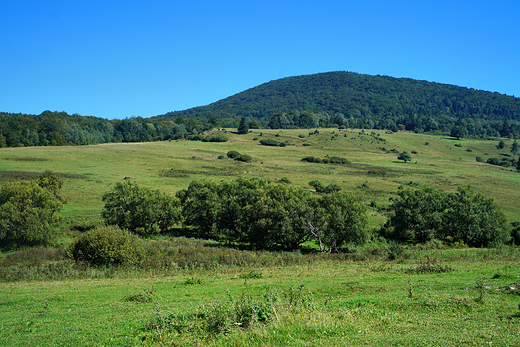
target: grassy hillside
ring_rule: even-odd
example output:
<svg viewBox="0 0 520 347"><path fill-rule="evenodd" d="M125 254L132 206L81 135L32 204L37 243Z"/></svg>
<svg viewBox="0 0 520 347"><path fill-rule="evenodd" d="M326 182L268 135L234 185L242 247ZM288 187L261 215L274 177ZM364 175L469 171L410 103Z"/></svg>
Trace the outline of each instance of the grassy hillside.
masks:
<svg viewBox="0 0 520 347"><path fill-rule="evenodd" d="M238 135L230 131L214 129L213 134L223 133L230 138L228 142L175 141L108 144L85 146L9 148L0 149L0 181L36 176L45 170L51 170L64 176L64 194L68 201L63 208L65 230L101 223L100 213L103 207L102 195L125 178L135 180L139 185L173 194L186 187L195 179L229 180L239 177L265 177L275 182L284 178L296 185L310 189L309 181L318 180L325 185L333 183L359 196L369 206L369 226L375 230L387 221L383 208L400 185L413 186L427 184L453 192L460 186L469 185L486 196L494 198L510 222L520 220L520 197L516 193L520 185L520 174L513 169L477 162L474 157L506 157L513 140L505 139L505 148L498 151L496 141L468 140L406 132L384 133L319 128L319 134L314 134L314 130L256 130L244 135ZM345 165L309 163L300 160L308 155L321 158L336 156L348 159L352 163ZM232 149L253 157L252 163L237 162L227 158L226 153ZM259 142L262 138L290 143L285 147L262 146ZM397 161L398 153L406 150L412 154L412 162ZM60 241L67 245L71 239L66 237Z"/></svg>
<svg viewBox="0 0 520 347"><path fill-rule="evenodd" d="M515 193L520 186L520 175L512 168L506 168L477 162L475 158L503 157L510 154L509 150L512 140L505 140L506 146L502 151L496 148L497 142L462 139L458 141L452 138L404 132L392 133L361 132L332 129L320 129L318 134L309 135L309 131L297 129L293 130L256 130L246 135L237 135L230 132L226 133L230 140L223 143L214 143L195 141L177 141L68 147L4 148L0 150L0 180L4 181L21 177L30 173L52 170L65 176L64 193L69 200L63 211L66 218L74 219L98 215L103 205L100 197L114 184L126 178L135 179L140 185L173 193L188 186L192 179L205 178L218 180L257 176L277 181L286 176L293 184L311 188L307 183L314 178L326 184L336 183L344 189L363 196L367 203L374 201L376 205L384 205L400 185L430 184L451 191L462 185L472 185L476 191L494 198L510 220L520 220L520 197ZM347 165L306 163L300 160L307 156L321 157L336 156L347 158L352 163ZM230 149L253 156L252 163L242 163L227 159L218 159L219 154L225 156ZM272 147L259 145L260 139L271 139L292 144L285 147ZM405 150L412 154L412 161L405 163L397 159L398 153L388 152L394 149L400 152ZM372 213L374 224L382 222L383 218L375 209Z"/></svg>

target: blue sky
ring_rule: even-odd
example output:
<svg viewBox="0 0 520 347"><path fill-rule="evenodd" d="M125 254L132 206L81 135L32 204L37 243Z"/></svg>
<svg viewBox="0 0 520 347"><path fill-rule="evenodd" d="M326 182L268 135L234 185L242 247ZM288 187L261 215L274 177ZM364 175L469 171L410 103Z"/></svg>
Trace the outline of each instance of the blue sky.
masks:
<svg viewBox="0 0 520 347"><path fill-rule="evenodd" d="M150 117L168 112L206 105L266 82L284 77L341 70L367 74L414 78L520 96L520 1L489 1L370 1L282 1L196 1L110 1L53 1L3 0L0 4L0 112L39 114L46 110L121 119L133 116Z"/></svg>

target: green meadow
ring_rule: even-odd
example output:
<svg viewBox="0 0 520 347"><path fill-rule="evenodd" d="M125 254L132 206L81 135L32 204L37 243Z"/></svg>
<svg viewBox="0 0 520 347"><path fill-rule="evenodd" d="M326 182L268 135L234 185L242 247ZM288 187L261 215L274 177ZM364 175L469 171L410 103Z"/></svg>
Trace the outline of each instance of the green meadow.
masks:
<svg viewBox="0 0 520 347"><path fill-rule="evenodd" d="M131 345L170 346L359 346L520 346L520 251L515 245L489 249L448 248L440 244L415 245L395 245L376 237L368 244L341 254L320 254L310 251L312 244L302 251L274 252L233 249L209 240L163 235L145 240L149 257L142 265L130 267L99 267L74 263L65 257L63 249L88 227L101 224L102 195L123 179L132 179L140 185L174 194L195 179L229 180L241 177L263 177L275 182L281 180L310 189L309 181L318 180L325 185L333 183L361 197L369 208L369 226L376 231L387 219L384 208L401 185L410 187L426 184L449 191L469 184L477 192L493 198L510 222L520 221L520 175L515 168L485 164L488 158L514 158L509 149L514 140L504 138L505 148L499 151L496 140L455 139L444 136L398 132L321 129L314 135L314 129L261 130L238 136L229 130L214 130L213 134L227 135L228 142L175 141L109 144L86 146L0 148L0 182L32 178L50 169L64 178L63 193L67 201L62 210L63 224L52 247L4 252L0 256L0 346L127 346ZM350 164L329 164L302 162L306 156L347 158ZM254 158L249 164L225 157L231 149ZM262 146L258 143L262 138L288 143L285 147ZM406 163L396 158L401 151L409 152L413 159Z"/></svg>

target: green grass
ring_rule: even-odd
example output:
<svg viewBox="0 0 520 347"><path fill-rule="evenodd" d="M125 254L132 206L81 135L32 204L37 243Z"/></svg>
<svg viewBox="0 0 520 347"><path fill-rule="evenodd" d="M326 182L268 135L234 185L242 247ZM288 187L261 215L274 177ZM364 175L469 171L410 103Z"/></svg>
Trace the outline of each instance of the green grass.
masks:
<svg viewBox="0 0 520 347"><path fill-rule="evenodd" d="M187 187L194 178L205 178L218 180L257 176L269 178L274 182L286 176L293 184L308 187L309 180L316 179L327 185L334 182L344 189L361 195L368 202L373 200L380 204L386 204L399 185L414 183L424 183L448 190L455 190L458 186L471 184L476 191L494 198L510 220L520 220L520 196L514 193L520 189L520 175L512 168L505 168L477 162L474 157L498 157L502 154L509 154L510 140L506 140L506 149L496 150L496 141L463 139L458 141L448 137L401 132L389 134L382 132L376 132L386 141L379 141L376 137L350 130L320 129L320 134L300 138L303 129L287 130L254 130L246 135L237 135L227 132L229 142L217 143L194 141L181 141L65 147L4 148L0 150L0 181L10 180L3 172L13 171L26 172L39 172L50 170L65 175L64 194L69 197L69 202L64 208L63 213L68 219L87 218L99 214L102 207L101 197L112 185L126 177L135 179L140 185L173 193ZM347 158L353 163L348 165L306 163L300 159L307 156L323 158L328 155ZM217 159L219 155L225 155L230 149L253 156L253 163L242 163L227 159ZM411 152L416 151L411 162L405 163L396 159L398 154L381 151L381 147ZM256 138L290 142L292 146L282 147L261 146ZM369 174L369 170L385 170L386 176ZM384 219L374 213L374 224L380 223ZM364 183L370 189L359 189ZM463 147L454 147L459 142ZM307 142L312 146L302 146Z"/></svg>
<svg viewBox="0 0 520 347"><path fill-rule="evenodd" d="M520 254L517 248L493 250L436 250L430 251L410 250L409 258L389 261L377 256L361 261L338 259L334 255L298 265L253 267L231 267L207 270L182 270L160 274L145 273L137 277L117 277L105 279L95 279L0 283L2 314L0 318L0 344L12 346L91 345L203 345L218 346L241 345L263 346L368 345L454 346L469 345L511 346L520 344L520 311L518 307L520 295L507 289L513 283L520 283ZM266 284L277 299L271 302L274 309L265 321L252 322L247 328L231 321L225 333L208 330L208 325L243 299L242 305L265 302ZM410 273L405 270L422 265L427 257L451 268L449 272L424 272ZM479 282L484 284L482 298L478 286ZM247 276L252 273L262 273L262 276Z"/></svg>
<svg viewBox="0 0 520 347"><path fill-rule="evenodd" d="M429 184L452 192L462 185L471 184L475 190L495 199L510 221L520 220L520 174L514 170L477 162L474 157L490 158L508 154L512 140L507 139L504 151L496 149L497 141L461 139L404 132L374 136L349 130L319 129L320 134L308 136L308 130L257 130L241 136L226 132L229 142L220 143L184 141L66 147L0 148L0 182L32 178L47 169L59 173L64 180L64 195L69 199L63 210L65 220L55 246L0 254L0 345L11 346L124 346L132 345L225 346L336 346L340 345L481 346L503 346L520 345L520 294L520 250L516 247L489 249L432 249L435 245L396 248L377 241L343 254L318 254L311 251L314 245L304 245L309 254L257 252L221 247L211 241L163 236L146 240L147 257L143 265L131 267L97 267L74 263L64 257L64 249L78 234L101 224L102 195L116 183L126 178L135 179L140 185L172 193L187 187L193 179L204 178L218 180L258 176L277 181L283 178L294 184L312 189L307 182L316 179L326 185L334 183L358 195L373 208L369 209L370 226L375 229L387 220L381 208L401 185ZM266 285L276 293L277 301L272 302L267 320L238 326L236 311L265 302ZM323 158L328 155L347 158L352 163L347 165L305 163L300 159L307 156ZM251 164L217 158L231 150L253 156ZM397 154L382 149L413 152L413 161L407 163L397 160ZM260 146L259 139L271 139L292 144L286 147ZM225 334L209 329L216 322L225 322ZM305 298L305 305L294 305L298 292Z"/></svg>

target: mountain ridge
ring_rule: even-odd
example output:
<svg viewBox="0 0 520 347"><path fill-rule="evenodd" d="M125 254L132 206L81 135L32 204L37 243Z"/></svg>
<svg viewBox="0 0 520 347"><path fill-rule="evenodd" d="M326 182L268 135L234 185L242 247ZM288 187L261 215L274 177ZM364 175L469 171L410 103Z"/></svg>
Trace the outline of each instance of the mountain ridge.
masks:
<svg viewBox="0 0 520 347"><path fill-rule="evenodd" d="M278 113L294 111L305 111L339 113L346 117L359 116L381 117L383 113L398 116L404 114L420 114L428 116L446 115L458 118L489 116L493 119L505 117L520 120L520 98L503 94L454 85L407 78L400 78L383 75L369 75L343 71L334 71L315 74L287 77L267 82L207 105L196 107L181 111L170 112L156 117L187 117L204 118L253 117L266 121Z"/></svg>

